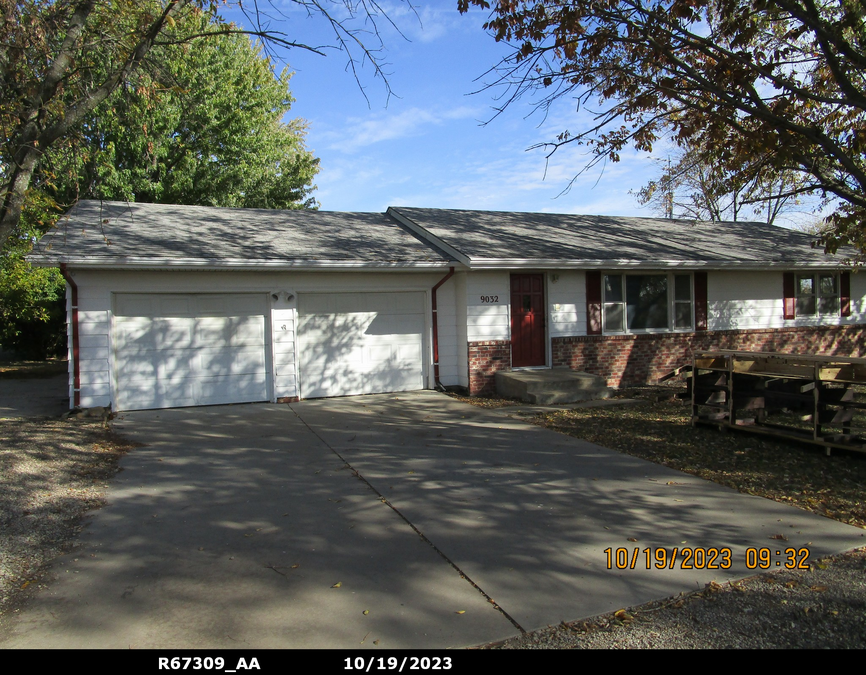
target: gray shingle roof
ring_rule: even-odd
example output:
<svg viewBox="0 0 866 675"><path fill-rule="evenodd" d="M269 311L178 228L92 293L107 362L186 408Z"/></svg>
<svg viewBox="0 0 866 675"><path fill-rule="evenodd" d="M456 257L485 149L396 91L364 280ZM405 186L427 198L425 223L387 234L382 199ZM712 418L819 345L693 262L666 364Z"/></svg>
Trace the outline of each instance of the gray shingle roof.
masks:
<svg viewBox="0 0 866 675"><path fill-rule="evenodd" d="M392 207L387 214L223 208L133 203L82 201L43 239L30 257L34 263L106 266L139 266L338 267L440 267L461 262L471 268L538 268L661 267L673 266L714 268L833 267L842 262L811 246L811 236L758 222L697 223L683 220Z"/></svg>
<svg viewBox="0 0 866 675"><path fill-rule="evenodd" d="M80 201L41 242L30 257L35 263L56 264L63 262L82 265L163 264L287 265L328 263L354 265L442 265L450 261L446 255L419 240L384 214L225 208L114 202Z"/></svg>
<svg viewBox="0 0 866 675"><path fill-rule="evenodd" d="M831 266L841 262L812 247L810 235L763 223L746 222L697 223L693 221L644 218L391 207L390 214L400 216L450 245L471 267L503 265L523 260L528 264L567 263L572 266L636 265L644 266L691 265L711 267L799 266Z"/></svg>

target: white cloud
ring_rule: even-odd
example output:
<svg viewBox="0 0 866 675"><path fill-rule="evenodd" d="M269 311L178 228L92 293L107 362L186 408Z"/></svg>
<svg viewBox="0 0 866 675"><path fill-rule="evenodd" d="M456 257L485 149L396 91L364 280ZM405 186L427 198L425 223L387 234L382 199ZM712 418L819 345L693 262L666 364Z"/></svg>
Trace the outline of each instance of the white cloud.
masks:
<svg viewBox="0 0 866 675"><path fill-rule="evenodd" d="M465 119L473 119L478 116L476 109L468 106L459 106L445 111L432 111L416 107L395 114L385 113L374 113L368 118L349 118L339 126L346 131L326 131L318 134L319 141L324 141L329 149L345 152L353 152L361 148L383 142L414 136L422 135L432 126L438 126L450 120Z"/></svg>
<svg viewBox="0 0 866 675"><path fill-rule="evenodd" d="M433 42L447 36L456 30L466 27L475 31L475 26L466 22L464 18L456 10L456 6L451 3L441 3L425 4L417 2L411 4L403 3L384 2L379 4L405 37L413 42L428 43Z"/></svg>

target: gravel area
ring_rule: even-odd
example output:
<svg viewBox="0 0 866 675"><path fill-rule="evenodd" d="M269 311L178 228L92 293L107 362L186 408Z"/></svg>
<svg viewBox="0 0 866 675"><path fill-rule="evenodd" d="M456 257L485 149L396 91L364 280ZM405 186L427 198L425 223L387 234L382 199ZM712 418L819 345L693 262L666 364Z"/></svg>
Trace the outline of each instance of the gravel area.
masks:
<svg viewBox="0 0 866 675"><path fill-rule="evenodd" d="M103 506L106 484L117 471L118 460L131 444L117 437L99 420L70 418L66 420L54 419L0 419L0 573L0 624L14 614L27 597L38 588L51 560L73 548L75 538L84 525L86 512Z"/></svg>
<svg viewBox="0 0 866 675"><path fill-rule="evenodd" d="M816 562L810 571L775 572L721 585L711 584L701 591L629 608L605 615L548 628L480 648L490 649L787 649L866 648L866 547L853 552Z"/></svg>

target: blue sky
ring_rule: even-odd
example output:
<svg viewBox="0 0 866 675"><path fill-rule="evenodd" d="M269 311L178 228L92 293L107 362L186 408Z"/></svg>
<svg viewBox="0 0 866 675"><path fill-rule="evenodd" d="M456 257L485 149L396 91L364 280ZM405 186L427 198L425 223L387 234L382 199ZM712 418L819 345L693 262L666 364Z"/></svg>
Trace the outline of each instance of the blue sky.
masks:
<svg viewBox="0 0 866 675"><path fill-rule="evenodd" d="M382 211L389 205L428 207L623 215L653 215L630 195L654 175L654 164L646 154L623 152L622 162L597 166L578 178L567 194L561 194L589 159L582 147L560 149L548 162L543 150L526 150L532 145L551 140L564 129L576 129L580 123L572 100L563 100L544 119L534 111L530 101L519 101L495 118L498 92L484 88L486 72L509 51L482 30L486 12L458 13L455 0L415 4L417 16L397 1L381 3L405 37L380 20L384 50L379 55L393 93L391 97L368 63L359 69L360 85L347 69L347 54L330 50L325 58L299 49L277 53L294 73L290 86L295 100L291 115L308 121L307 145L321 161L316 194L322 209L344 211ZM310 45L334 44L333 35L321 17L310 18L286 1L282 6L287 18L275 18L270 27Z"/></svg>
<svg viewBox="0 0 866 675"><path fill-rule="evenodd" d="M668 147L660 142L653 156L632 151L622 152L620 162L599 164L581 174L590 158L585 147L574 145L559 149L548 161L543 150L528 147L553 140L562 130L581 131L593 120L589 112L576 113L574 100L563 98L542 117L527 99L517 101L496 116L498 90L484 87L494 78L487 72L509 51L481 29L487 13L476 9L460 16L456 0L414 3L417 15L395 0L380 2L404 36L379 19L384 50L378 55L388 75L392 96L368 64L359 66L359 83L347 69L347 54L330 50L325 58L300 49L277 53L292 71L293 116L308 120L307 145L322 162L315 195L324 210L349 211L383 211L388 205L613 215L655 215L649 208L640 206L633 194L659 173L656 162L667 157ZM274 0L285 13L269 27L285 31L289 37L313 45L334 44L333 34L322 17L309 17L289 0ZM367 44L377 43L367 35Z"/></svg>

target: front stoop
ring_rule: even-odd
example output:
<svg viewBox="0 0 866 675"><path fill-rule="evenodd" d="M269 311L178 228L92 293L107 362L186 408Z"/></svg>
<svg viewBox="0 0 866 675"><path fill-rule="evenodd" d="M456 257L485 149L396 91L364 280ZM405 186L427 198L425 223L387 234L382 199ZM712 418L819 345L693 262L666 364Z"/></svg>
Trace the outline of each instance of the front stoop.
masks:
<svg viewBox="0 0 866 675"><path fill-rule="evenodd" d="M508 398L516 398L529 403L546 405L609 398L613 392L600 377L583 372L570 370L567 367L541 370L498 371L495 375L496 390L499 395Z"/></svg>

